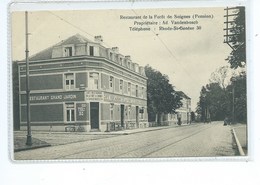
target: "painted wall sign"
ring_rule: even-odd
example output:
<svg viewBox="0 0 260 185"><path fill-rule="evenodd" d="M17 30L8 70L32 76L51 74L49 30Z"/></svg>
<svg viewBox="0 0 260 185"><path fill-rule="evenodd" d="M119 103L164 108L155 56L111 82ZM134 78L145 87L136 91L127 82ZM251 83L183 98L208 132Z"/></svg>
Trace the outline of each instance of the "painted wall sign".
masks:
<svg viewBox="0 0 260 185"><path fill-rule="evenodd" d="M87 119L87 104L85 103L78 103L76 104L77 114L77 120L80 121L86 121Z"/></svg>
<svg viewBox="0 0 260 185"><path fill-rule="evenodd" d="M81 104L77 107L78 109L78 114L79 116L83 116L86 110L86 104Z"/></svg>
<svg viewBox="0 0 260 185"><path fill-rule="evenodd" d="M87 100L102 101L103 101L104 97L104 93L99 91L86 91L86 97L85 95L86 99Z"/></svg>
<svg viewBox="0 0 260 185"><path fill-rule="evenodd" d="M55 102L72 101L84 101L84 92L65 92L63 93L43 93L31 94L30 97L30 102L33 103L42 103ZM24 104L26 103L26 95L22 94L24 95L21 95L21 103Z"/></svg>
<svg viewBox="0 0 260 185"><path fill-rule="evenodd" d="M110 93L104 93L104 101L108 102L119 103L132 104L137 105L146 106L147 104L146 100L143 100L132 97L128 97L120 95L118 95Z"/></svg>

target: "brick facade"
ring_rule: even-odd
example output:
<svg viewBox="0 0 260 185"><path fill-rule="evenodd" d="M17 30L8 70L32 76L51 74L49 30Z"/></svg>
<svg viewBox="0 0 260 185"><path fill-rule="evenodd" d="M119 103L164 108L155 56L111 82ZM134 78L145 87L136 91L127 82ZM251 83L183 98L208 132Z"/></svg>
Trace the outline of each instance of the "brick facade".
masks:
<svg viewBox="0 0 260 185"><path fill-rule="evenodd" d="M129 57L125 57L113 49L106 48L98 41L91 41L77 34L58 44L31 57L30 58L30 89L31 121L32 129L48 130L52 129L62 131L69 125L84 127L85 131L97 130L104 131L114 129L115 124L122 129L144 127L148 126L147 121L147 101L146 97L147 79L144 73L144 69L137 64L133 63ZM26 129L26 93L25 84L26 72L25 61L18 62L19 79L20 111L20 129Z"/></svg>

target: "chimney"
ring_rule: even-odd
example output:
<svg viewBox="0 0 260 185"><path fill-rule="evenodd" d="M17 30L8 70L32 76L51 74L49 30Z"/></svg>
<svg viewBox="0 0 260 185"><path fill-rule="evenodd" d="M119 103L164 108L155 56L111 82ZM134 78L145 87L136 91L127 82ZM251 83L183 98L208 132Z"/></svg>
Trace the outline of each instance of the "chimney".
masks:
<svg viewBox="0 0 260 185"><path fill-rule="evenodd" d="M95 42L100 44L103 43L103 37L100 35L94 37Z"/></svg>
<svg viewBox="0 0 260 185"><path fill-rule="evenodd" d="M140 74L145 76L145 72L144 67L140 66L139 68L139 72Z"/></svg>
<svg viewBox="0 0 260 185"><path fill-rule="evenodd" d="M136 63L134 63L134 71L138 73L139 73L139 65Z"/></svg>
<svg viewBox="0 0 260 185"><path fill-rule="evenodd" d="M112 47L112 50L116 53L118 54L119 52L119 48L117 47Z"/></svg>

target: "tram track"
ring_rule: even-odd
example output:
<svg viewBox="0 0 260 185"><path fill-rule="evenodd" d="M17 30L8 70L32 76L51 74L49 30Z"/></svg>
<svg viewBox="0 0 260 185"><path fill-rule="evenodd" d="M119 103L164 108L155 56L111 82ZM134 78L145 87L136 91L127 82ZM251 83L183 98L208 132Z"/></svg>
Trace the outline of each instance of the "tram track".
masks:
<svg viewBox="0 0 260 185"><path fill-rule="evenodd" d="M140 150L152 148L154 146L161 148L155 151L151 151L147 154L139 156L141 157L145 157L153 153L166 147L174 144L193 135L203 131L203 130L208 129L210 125L205 128L201 129L193 134L190 135L184 138L182 138L173 143L163 144L166 142L176 137L181 137L186 130L189 130L195 127L201 127L201 125L195 125L191 127L190 126L186 127L179 127L171 128L169 129L174 129L175 132L179 128L183 128L180 131L175 133L174 136L166 137L165 138L164 135L160 136L161 140L154 142L156 139L154 134L150 134L144 138L142 138L142 133L137 133L136 137L131 137L134 135L128 135L116 137L118 140L116 140L109 138L105 141L108 144L104 146L104 144L100 143L98 145L92 146L92 148L83 149L77 152L74 152L67 155L63 155L56 158L56 159L65 158L73 158L73 156L79 156L84 154L85 158L90 158L87 153L89 153L91 157L94 153L98 154L104 152L102 153L106 153L106 151L112 151L125 150L125 147L128 147L127 143L131 143L129 144L136 146L136 145L139 147L129 147L131 150L114 155L100 157L103 158L121 158L120 156L126 155L134 152ZM138 141L142 139L147 140L148 142L145 146L140 144ZM119 137L124 137L124 139L120 140L119 139ZM108 141L114 141L117 143L112 143ZM163 134L163 131L159 131L162 132Z"/></svg>
<svg viewBox="0 0 260 185"><path fill-rule="evenodd" d="M161 150L170 146L178 143L193 136L198 134L212 127L206 127L208 128L204 128L198 131L183 138L177 140L172 143L164 145L163 142L166 142L174 138L179 137L175 135L176 136L169 137L165 139L151 144L144 147L140 147L135 149L113 157L114 158L120 158L120 156L128 154L142 149L143 150L145 150L145 148L152 148L150 147L155 148L153 147L152 146L160 145L159 146L160 148L156 150L154 150L145 154L146 155L141 155L140 158L146 157L152 154Z"/></svg>

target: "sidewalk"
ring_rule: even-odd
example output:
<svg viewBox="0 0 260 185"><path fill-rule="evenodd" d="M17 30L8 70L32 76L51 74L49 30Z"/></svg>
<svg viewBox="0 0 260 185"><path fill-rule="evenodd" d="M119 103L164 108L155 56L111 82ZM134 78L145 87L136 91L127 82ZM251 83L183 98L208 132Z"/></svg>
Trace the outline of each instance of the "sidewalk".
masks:
<svg viewBox="0 0 260 185"><path fill-rule="evenodd" d="M140 128L128 130L124 130L108 132L59 132L37 131L32 131L32 138L33 144L34 145L30 146L25 145L26 141L26 131L14 131L14 151L16 152L24 150L28 150L43 147L61 145L72 143L102 139L110 137L114 137L122 135L128 135L137 133L154 131L156 130L167 129L175 127L181 127L177 125L173 125L171 126L150 127L146 128ZM186 125L181 125L184 126L188 126Z"/></svg>
<svg viewBox="0 0 260 185"><path fill-rule="evenodd" d="M247 125L245 124L234 124L236 125L232 125L233 134L235 138L237 146L238 146L238 149L240 149L240 155L247 155L247 149L248 151L247 144Z"/></svg>
<svg viewBox="0 0 260 185"><path fill-rule="evenodd" d="M32 143L34 143L30 146L26 145L26 143L27 137L25 136L21 136L17 137L14 137L14 152L16 152L26 150L35 149L45 147L51 146L50 144L44 141L40 140L36 138L32 138Z"/></svg>
<svg viewBox="0 0 260 185"><path fill-rule="evenodd" d="M143 132L153 131L158 130L171 128L176 127L181 127L177 125L171 125L169 126L159 126L153 127L141 128L131 129L125 130L115 131L107 132L103 132L103 134L113 134L126 135L138 133ZM184 126L188 126L185 124L181 125Z"/></svg>

